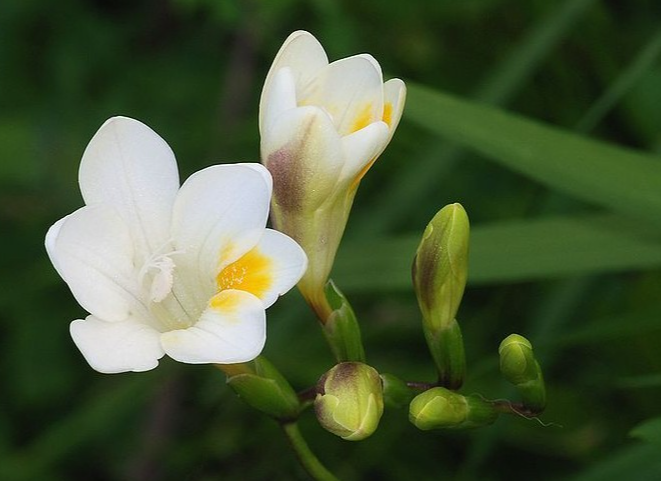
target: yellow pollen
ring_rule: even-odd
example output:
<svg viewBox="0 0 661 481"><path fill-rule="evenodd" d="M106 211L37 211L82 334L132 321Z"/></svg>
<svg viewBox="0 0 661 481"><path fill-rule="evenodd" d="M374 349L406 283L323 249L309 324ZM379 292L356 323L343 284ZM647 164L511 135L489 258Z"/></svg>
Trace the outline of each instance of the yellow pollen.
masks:
<svg viewBox="0 0 661 481"><path fill-rule="evenodd" d="M352 125L350 133L355 132L369 125L372 121L372 103L367 103L359 112L354 121Z"/></svg>
<svg viewBox="0 0 661 481"><path fill-rule="evenodd" d="M384 104L384 108L382 120L390 127L391 127L393 108L393 107L392 103L388 102Z"/></svg>
<svg viewBox="0 0 661 481"><path fill-rule="evenodd" d="M264 295L271 286L273 281L272 276L272 263L271 259L261 253L257 248L253 249L233 263L225 267L217 276L216 280L219 291L227 289L236 289L249 292L260 298Z"/></svg>

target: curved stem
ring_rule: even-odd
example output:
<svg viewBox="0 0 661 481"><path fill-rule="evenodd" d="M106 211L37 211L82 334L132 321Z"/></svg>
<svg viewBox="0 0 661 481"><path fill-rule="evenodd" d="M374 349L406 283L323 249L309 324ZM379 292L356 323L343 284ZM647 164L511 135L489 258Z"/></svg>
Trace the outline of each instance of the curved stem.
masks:
<svg viewBox="0 0 661 481"><path fill-rule="evenodd" d="M284 431L291 446L295 452L301 464L312 478L316 481L340 481L333 474L324 467L316 456L312 451L303 437L296 422L280 424Z"/></svg>

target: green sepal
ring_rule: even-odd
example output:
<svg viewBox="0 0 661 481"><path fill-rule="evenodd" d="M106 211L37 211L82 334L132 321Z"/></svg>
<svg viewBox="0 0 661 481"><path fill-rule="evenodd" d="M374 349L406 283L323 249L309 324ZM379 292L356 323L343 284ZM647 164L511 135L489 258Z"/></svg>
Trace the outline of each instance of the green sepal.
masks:
<svg viewBox="0 0 661 481"><path fill-rule="evenodd" d="M324 333L330 345L337 362L365 362L365 354L359 325L353 309L346 298L337 287L331 279L326 283L325 294L332 311L323 325L322 325Z"/></svg>
<svg viewBox="0 0 661 481"><path fill-rule="evenodd" d="M238 395L250 406L280 421L290 421L297 418L301 408L298 396L289 383L275 367L261 355L252 362L253 372L236 374L228 377L227 382Z"/></svg>
<svg viewBox="0 0 661 481"><path fill-rule="evenodd" d="M462 386L466 373L466 363L463 339L460 327L456 320L454 320L443 328L432 331L428 329L423 329L429 349L438 371L439 376L438 385L454 390L458 389Z"/></svg>
<svg viewBox="0 0 661 481"><path fill-rule="evenodd" d="M384 402L387 407L400 408L407 406L415 396L415 392L410 389L405 382L393 375L388 373L385 373L380 375L383 384Z"/></svg>
<svg viewBox="0 0 661 481"><path fill-rule="evenodd" d="M539 375L534 379L530 381L516 385L516 387L521 397L522 403L530 412L537 413L543 412L546 406L546 390L542 372L539 365L535 360L535 364Z"/></svg>

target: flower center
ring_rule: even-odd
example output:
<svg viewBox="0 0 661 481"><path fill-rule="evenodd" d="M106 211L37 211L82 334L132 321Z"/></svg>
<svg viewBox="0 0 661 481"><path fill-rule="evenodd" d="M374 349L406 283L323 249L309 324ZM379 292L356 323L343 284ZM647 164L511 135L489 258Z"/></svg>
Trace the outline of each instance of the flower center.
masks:
<svg viewBox="0 0 661 481"><path fill-rule="evenodd" d="M192 325L198 317L192 315L187 296L176 288L176 275L176 264L172 257L184 252L180 250L167 250L168 246L160 249L144 264L139 273L140 282L143 288L145 302L159 330L164 331L186 328Z"/></svg>

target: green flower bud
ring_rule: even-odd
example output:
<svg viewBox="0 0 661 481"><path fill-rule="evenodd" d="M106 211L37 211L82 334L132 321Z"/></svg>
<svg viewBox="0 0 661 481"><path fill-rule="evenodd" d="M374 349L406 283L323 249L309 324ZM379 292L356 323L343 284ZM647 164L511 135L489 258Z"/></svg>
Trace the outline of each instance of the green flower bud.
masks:
<svg viewBox="0 0 661 481"><path fill-rule="evenodd" d="M365 364L357 362L344 362L338 364L322 376L317 385L317 394L314 405L317 417L321 425L330 432L346 440L357 441L367 438L377 429L384 407L382 382L377 371L373 368Z"/></svg>
<svg viewBox="0 0 661 481"><path fill-rule="evenodd" d="M340 362L350 361L365 362L365 354L362 342L360 328L353 310L351 306L346 298L337 287L332 280L329 280L325 289L325 293L328 303L332 310L326 321L322 326L324 334L328 340L337 361Z"/></svg>
<svg viewBox="0 0 661 481"><path fill-rule="evenodd" d="M517 388L522 398L524 405L533 412L541 412L546 406L546 395L545 386L541 369L534 355L531 343L524 337L513 333L502 341L499 348L500 362L500 370L504 377Z"/></svg>
<svg viewBox="0 0 661 481"><path fill-rule="evenodd" d="M253 369L248 371L228 376L227 382L238 395L248 404L252 407L278 420L283 421L297 419L300 409L300 405L297 395L289 383L277 370L272 364L262 357L258 357L253 362Z"/></svg>
<svg viewBox="0 0 661 481"><path fill-rule="evenodd" d="M473 428L492 424L496 419L498 414L492 404L476 396L464 396L441 387L437 387L428 390L415 397L409 406L409 420L418 428L422 430L443 429L462 429Z"/></svg>
<svg viewBox="0 0 661 481"><path fill-rule="evenodd" d="M428 346L439 372L439 384L455 390L462 385L466 370L464 347L460 328L455 319L465 288L468 269L469 220L461 204L454 203L447 206L440 210L428 225L424 233L413 263L412 276L416 294L423 318L423 328Z"/></svg>
<svg viewBox="0 0 661 481"><path fill-rule="evenodd" d="M437 213L425 230L413 263L412 275L414 287L426 327L433 332L446 327L454 320L463 295L466 283L468 268L469 224L467 214L460 204L454 203L446 206Z"/></svg>

